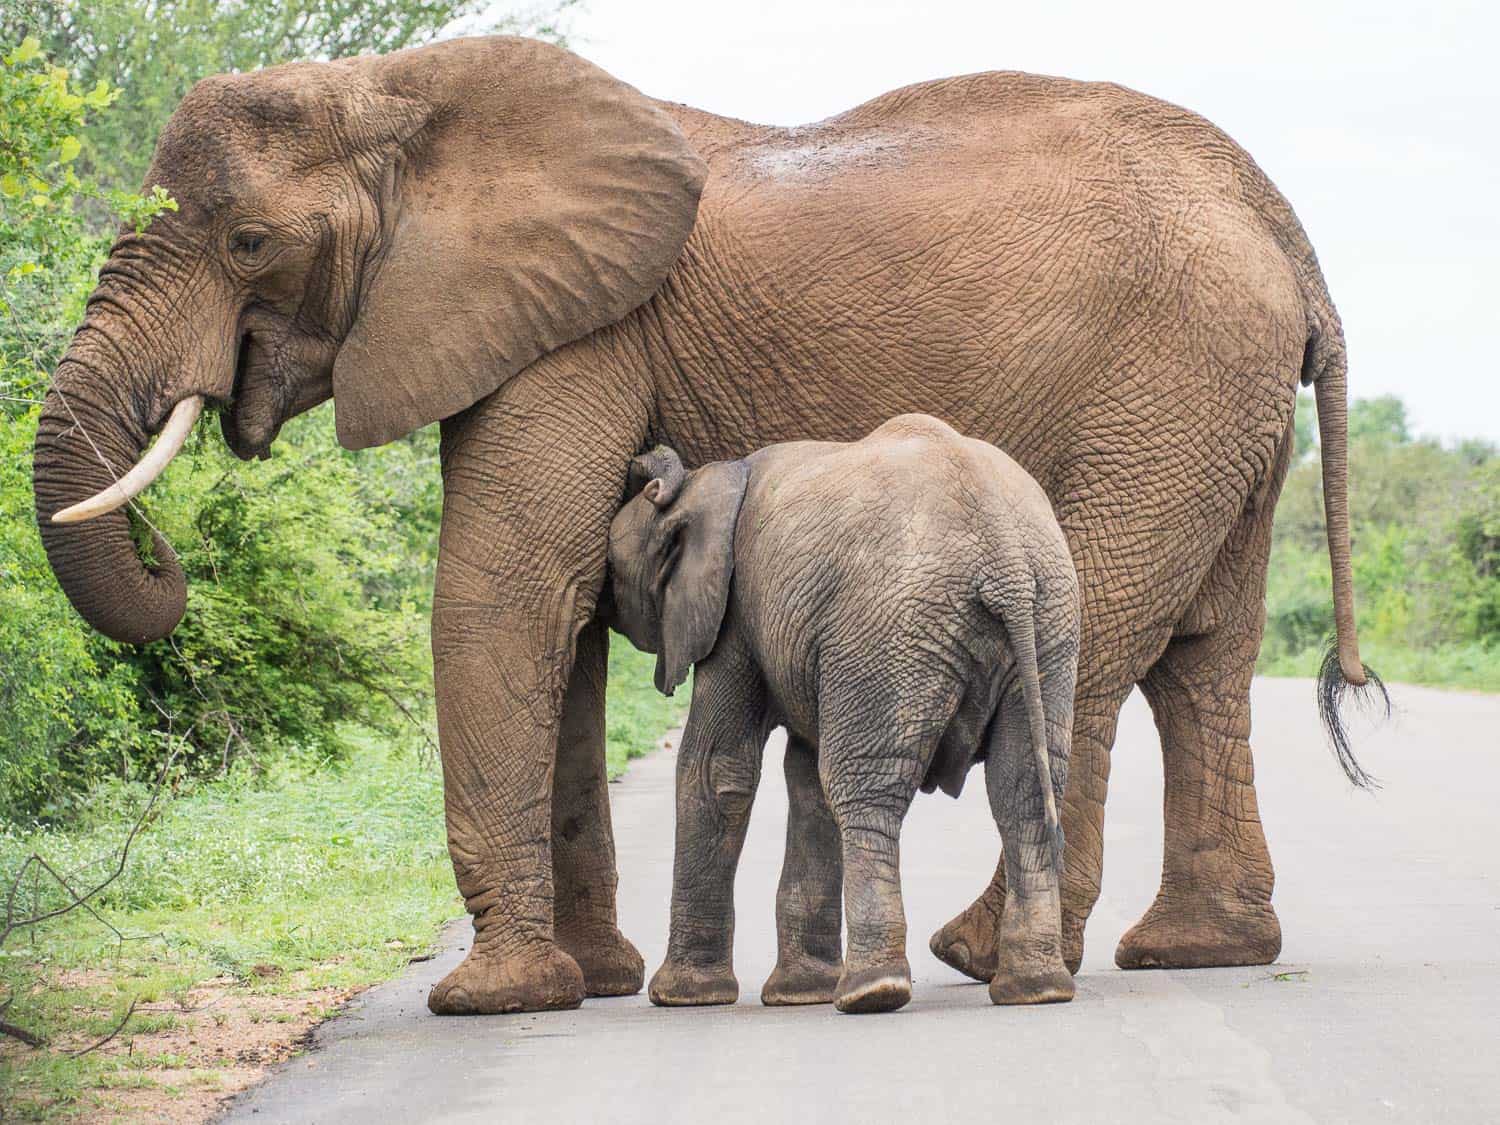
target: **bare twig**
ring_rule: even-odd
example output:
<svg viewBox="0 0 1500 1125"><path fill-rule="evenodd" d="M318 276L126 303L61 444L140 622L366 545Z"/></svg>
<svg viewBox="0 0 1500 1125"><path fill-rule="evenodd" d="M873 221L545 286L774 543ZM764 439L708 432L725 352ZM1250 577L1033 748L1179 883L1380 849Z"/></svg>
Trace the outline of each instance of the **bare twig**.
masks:
<svg viewBox="0 0 1500 1125"><path fill-rule="evenodd" d="M5 893L5 918L0 930L0 948L16 931L27 930L34 935L41 924L78 909L84 910L123 942L126 937L90 903L123 874L134 841L151 816L177 756L175 747L167 756L147 802L132 825L119 851L113 870L89 889L81 891L42 855L34 851L23 860ZM66 893L67 899L63 905L47 910L41 909L38 894L39 879L43 871ZM8 1036L35 1048L44 1046L43 1037L8 1021L0 1020L0 1035ZM71 1055L78 1058L100 1047L119 1034L135 1010L137 1001L133 999L125 1016L114 1030L93 1045ZM29 915L17 917L17 898L29 872L32 877L32 902ZM0 1007L0 1016L8 1011L16 999L13 994Z"/></svg>
<svg viewBox="0 0 1500 1125"><path fill-rule="evenodd" d="M77 893L71 886L42 856L34 852L24 861L7 895L6 918L0 932L0 948L14 931L33 927L78 908L84 907L113 883L123 874L131 847L153 811L177 755L174 748L164 763L147 803L131 827L122 845L113 870L104 879L82 894ZM68 893L69 901L65 904L47 911L35 912L28 917L16 918L14 910L14 902L19 883L28 869L33 869L38 865L42 866Z"/></svg>
<svg viewBox="0 0 1500 1125"><path fill-rule="evenodd" d="M108 1034L89 1046L80 1050L68 1053L70 1058L78 1058L88 1054L103 1046L119 1035L135 1012L139 998L133 998L121 1020Z"/></svg>

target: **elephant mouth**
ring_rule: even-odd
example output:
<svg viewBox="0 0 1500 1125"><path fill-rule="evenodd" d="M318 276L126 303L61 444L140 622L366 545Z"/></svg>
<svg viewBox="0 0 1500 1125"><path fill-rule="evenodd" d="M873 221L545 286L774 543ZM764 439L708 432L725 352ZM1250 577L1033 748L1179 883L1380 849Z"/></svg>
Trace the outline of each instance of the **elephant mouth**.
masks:
<svg viewBox="0 0 1500 1125"><path fill-rule="evenodd" d="M236 357L232 391L221 413L221 430L232 451L241 459L268 458L270 447L288 420L330 398L332 394L332 367L337 348L319 335L250 327L242 333Z"/></svg>
<svg viewBox="0 0 1500 1125"><path fill-rule="evenodd" d="M245 331L241 336L236 356L234 375L230 396L222 405L220 415L221 431L233 454L244 460L269 458L270 446L279 433L282 422L283 393L268 352L257 340L253 332Z"/></svg>

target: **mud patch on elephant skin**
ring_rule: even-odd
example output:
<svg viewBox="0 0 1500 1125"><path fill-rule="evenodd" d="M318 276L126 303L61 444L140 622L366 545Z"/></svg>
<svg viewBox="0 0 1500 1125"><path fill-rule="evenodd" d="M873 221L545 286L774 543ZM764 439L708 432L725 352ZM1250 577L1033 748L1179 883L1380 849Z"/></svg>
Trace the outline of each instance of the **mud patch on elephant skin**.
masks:
<svg viewBox="0 0 1500 1125"><path fill-rule="evenodd" d="M742 158L754 174L777 180L800 179L815 180L862 168L887 168L910 162L918 152L936 143L936 134L918 129L888 130L867 130L832 133L814 126L790 130L774 143L747 149Z"/></svg>
<svg viewBox="0 0 1500 1125"><path fill-rule="evenodd" d="M315 1027L337 1014L362 988L318 988L270 996L231 976L209 979L184 993L137 1004L122 1030L92 1052L98 1064L76 1101L66 1105L36 1106L63 1120L145 1120L183 1125L214 1120L228 1099L260 1081L271 1068L307 1050ZM46 987L78 993L80 1004L107 994L115 978L99 970L75 970L54 974ZM46 1049L61 1054L81 1051L97 1042L101 1036L79 1033L51 1042ZM0 1040L0 1062L12 1062L8 1056L31 1050L11 1040ZM296 985L295 975L277 986Z"/></svg>

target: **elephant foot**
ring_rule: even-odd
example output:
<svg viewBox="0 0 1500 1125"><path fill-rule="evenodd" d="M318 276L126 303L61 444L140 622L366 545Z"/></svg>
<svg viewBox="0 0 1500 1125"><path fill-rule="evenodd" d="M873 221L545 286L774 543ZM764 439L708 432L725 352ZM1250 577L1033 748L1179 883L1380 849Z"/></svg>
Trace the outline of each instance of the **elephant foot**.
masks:
<svg viewBox="0 0 1500 1125"><path fill-rule="evenodd" d="M1075 985L1072 976L1063 964L1059 963L1049 968L1030 972L1009 967L998 970L990 982L988 990L991 1001L997 1005L1024 1005L1070 1002L1075 994Z"/></svg>
<svg viewBox="0 0 1500 1125"><path fill-rule="evenodd" d="M1122 938L1115 953L1115 962L1120 969L1189 968L1260 965L1274 961L1281 949L1281 927L1271 904L1226 903L1208 896L1190 899L1160 895L1147 912Z"/></svg>
<svg viewBox="0 0 1500 1125"><path fill-rule="evenodd" d="M738 983L729 965L706 967L668 960L657 971L650 982L649 997L654 1005L666 1007L685 1006L727 1005L736 1003L738 996Z"/></svg>
<svg viewBox="0 0 1500 1125"><path fill-rule="evenodd" d="M897 961L864 969L851 973L846 970L838 983L834 1004L838 1011L849 1014L862 1014L894 1011L906 1005L911 999L912 987L909 965L904 957Z"/></svg>
<svg viewBox="0 0 1500 1125"><path fill-rule="evenodd" d="M931 937L929 949L939 960L976 981L987 982L994 976L997 962L997 937L1001 912L988 905L989 890L959 915L951 920Z"/></svg>
<svg viewBox="0 0 1500 1125"><path fill-rule="evenodd" d="M432 988L428 998L429 1009L436 1015L494 1014L578 1008L585 995L583 974L574 959L554 944L542 943L506 956L485 953L472 946L465 960Z"/></svg>
<svg viewBox="0 0 1500 1125"><path fill-rule="evenodd" d="M559 928L557 944L578 963L583 975L585 992L588 997L632 996L640 991L644 982L644 961L637 949L616 927L612 927L589 935L565 933Z"/></svg>
<svg viewBox="0 0 1500 1125"><path fill-rule="evenodd" d="M942 962L977 981L989 982L995 974L998 961L998 940L1001 912L992 909L987 901L988 891L960 915L951 920L932 936L929 945L931 952ZM1085 919L1064 909L1061 916L1063 961L1069 973L1076 974L1081 966Z"/></svg>
<svg viewBox="0 0 1500 1125"><path fill-rule="evenodd" d="M767 1006L781 1006L822 1004L834 1002L842 972L842 964L803 959L789 962L779 961L761 989L761 1002Z"/></svg>

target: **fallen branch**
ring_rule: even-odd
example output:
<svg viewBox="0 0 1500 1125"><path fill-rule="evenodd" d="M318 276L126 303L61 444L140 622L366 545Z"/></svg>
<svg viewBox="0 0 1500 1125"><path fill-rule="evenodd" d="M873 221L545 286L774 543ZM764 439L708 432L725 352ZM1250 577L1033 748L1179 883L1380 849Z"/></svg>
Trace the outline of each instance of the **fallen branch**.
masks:
<svg viewBox="0 0 1500 1125"><path fill-rule="evenodd" d="M0 1020L0 1035L5 1035L16 1039L25 1044L34 1048L41 1048L44 1044L44 1040L25 1029L2 1020Z"/></svg>
<svg viewBox="0 0 1500 1125"><path fill-rule="evenodd" d="M69 1057L74 1058L80 1058L103 1046L119 1035L126 1025L136 1010L138 998L132 1000L121 1020L110 1032L90 1046L74 1052L70 1052Z"/></svg>
<svg viewBox="0 0 1500 1125"><path fill-rule="evenodd" d="M118 879L124 872L131 846L148 820L164 786L177 753L174 749L165 761L146 805L132 825L120 850L114 870L103 880L81 895L38 853L34 852L23 862L8 892L4 926L0 930L0 948L14 931L33 927L79 908L87 908L94 917L104 921L88 904ZM34 866L45 870L69 894L69 901L62 906L17 919L14 912L15 897L26 872ZM118 930L104 922L118 936Z"/></svg>

